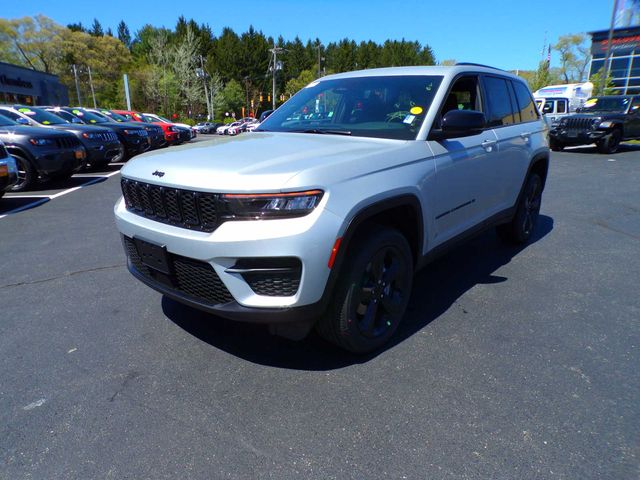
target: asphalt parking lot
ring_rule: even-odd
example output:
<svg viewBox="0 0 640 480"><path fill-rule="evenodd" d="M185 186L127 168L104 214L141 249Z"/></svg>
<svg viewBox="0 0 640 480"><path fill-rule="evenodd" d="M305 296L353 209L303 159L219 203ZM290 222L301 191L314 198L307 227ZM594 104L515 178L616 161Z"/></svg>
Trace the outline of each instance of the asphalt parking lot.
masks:
<svg viewBox="0 0 640 480"><path fill-rule="evenodd" d="M418 274L406 319L391 346L373 356L355 357L336 350L315 336L297 344L270 336L264 328L228 322L176 304L138 282L128 272L111 210L120 193L117 166L27 195L0 200L0 364L0 479L58 478L403 479L636 479L640 477L640 298L640 149L628 146L616 155L603 156L586 147L553 154L536 240L524 249L504 247L491 231L452 252Z"/></svg>

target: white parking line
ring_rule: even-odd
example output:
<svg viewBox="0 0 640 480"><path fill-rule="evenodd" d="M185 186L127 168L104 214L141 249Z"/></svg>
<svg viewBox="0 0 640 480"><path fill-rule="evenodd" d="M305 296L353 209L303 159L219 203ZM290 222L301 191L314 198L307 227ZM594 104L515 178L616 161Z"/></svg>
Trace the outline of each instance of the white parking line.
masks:
<svg viewBox="0 0 640 480"><path fill-rule="evenodd" d="M18 198L35 198L39 199L22 206L4 213L0 215L0 219L12 214L38 206L47 202L50 200L63 196L88 186L104 181L110 177L111 177L119 173L120 170L101 175L81 174L74 175L74 177L78 177L82 178L85 177L94 178L94 179L78 186L67 189L52 195L11 195L10 197L6 197L7 199Z"/></svg>

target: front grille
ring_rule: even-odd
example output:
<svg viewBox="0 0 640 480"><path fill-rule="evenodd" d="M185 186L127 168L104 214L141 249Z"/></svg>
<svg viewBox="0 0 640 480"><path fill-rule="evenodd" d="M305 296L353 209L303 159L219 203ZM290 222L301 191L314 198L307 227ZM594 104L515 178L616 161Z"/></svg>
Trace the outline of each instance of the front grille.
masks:
<svg viewBox="0 0 640 480"><path fill-rule="evenodd" d="M130 237L124 237L125 251L134 269L152 282L157 283L181 295L205 304L212 306L227 303L233 301L233 297L210 264L167 252L171 275L165 275L144 264L141 259L134 242Z"/></svg>
<svg viewBox="0 0 640 480"><path fill-rule="evenodd" d="M55 141L57 146L62 149L73 148L80 146L79 140L75 136L55 137Z"/></svg>
<svg viewBox="0 0 640 480"><path fill-rule="evenodd" d="M586 130L590 129L594 122L594 118L584 117L570 117L565 117L564 127L568 129L577 130Z"/></svg>
<svg viewBox="0 0 640 480"><path fill-rule="evenodd" d="M276 273L258 274L244 275L243 277L255 293L259 295L270 296L292 296L296 294L298 290L300 282L300 272L293 272L291 273Z"/></svg>
<svg viewBox="0 0 640 480"><path fill-rule="evenodd" d="M113 132L101 132L98 134L98 138L103 141L108 142L114 142L118 140L117 135Z"/></svg>
<svg viewBox="0 0 640 480"><path fill-rule="evenodd" d="M160 222L179 227L208 232L212 232L218 227L219 195L210 193L191 191L159 186L123 178L120 182L127 209L133 213Z"/></svg>

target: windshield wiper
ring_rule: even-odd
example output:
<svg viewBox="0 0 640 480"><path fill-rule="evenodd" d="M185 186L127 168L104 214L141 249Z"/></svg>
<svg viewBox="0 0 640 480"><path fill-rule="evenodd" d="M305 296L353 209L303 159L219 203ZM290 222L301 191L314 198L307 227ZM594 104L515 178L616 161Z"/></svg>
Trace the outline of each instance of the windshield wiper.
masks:
<svg viewBox="0 0 640 480"><path fill-rule="evenodd" d="M318 129L301 129L297 130L290 130L291 132L298 133L302 133L323 134L346 135L352 135L352 132L347 130L338 130Z"/></svg>

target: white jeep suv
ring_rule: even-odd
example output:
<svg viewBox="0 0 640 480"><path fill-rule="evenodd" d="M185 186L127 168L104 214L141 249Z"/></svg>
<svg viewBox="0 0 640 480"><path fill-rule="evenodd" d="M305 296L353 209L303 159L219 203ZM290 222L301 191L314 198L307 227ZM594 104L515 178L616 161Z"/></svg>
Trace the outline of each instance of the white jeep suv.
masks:
<svg viewBox="0 0 640 480"><path fill-rule="evenodd" d="M475 64L459 64L452 67L406 67L369 70L332 75L314 81L281 106L251 136L223 137L176 150L148 153L134 159L121 170L123 197L114 208L118 227L121 231L131 273L149 286L178 301L230 319L268 323L274 333L293 338L303 338L314 325L324 338L352 352L367 352L382 346L396 330L409 300L414 272L461 239L493 225L504 240L526 243L535 228L548 169L549 155L547 130L523 79L503 71Z"/></svg>

